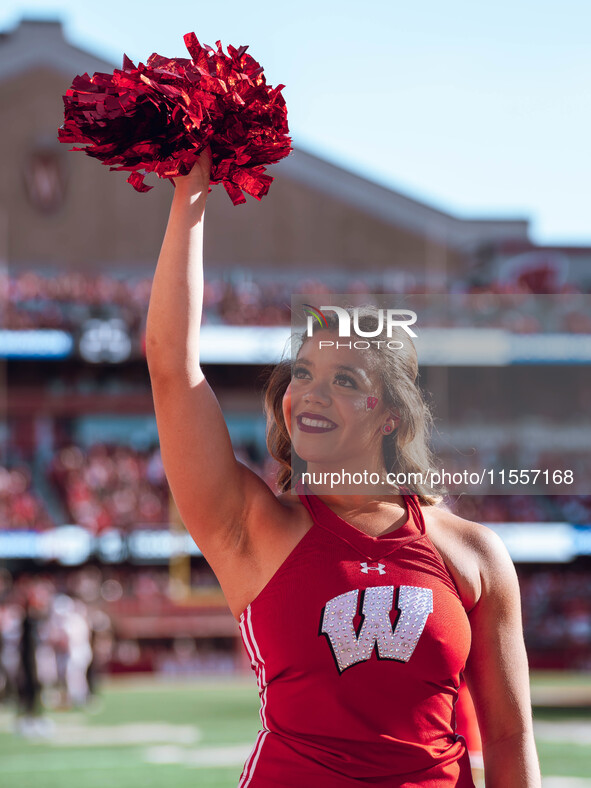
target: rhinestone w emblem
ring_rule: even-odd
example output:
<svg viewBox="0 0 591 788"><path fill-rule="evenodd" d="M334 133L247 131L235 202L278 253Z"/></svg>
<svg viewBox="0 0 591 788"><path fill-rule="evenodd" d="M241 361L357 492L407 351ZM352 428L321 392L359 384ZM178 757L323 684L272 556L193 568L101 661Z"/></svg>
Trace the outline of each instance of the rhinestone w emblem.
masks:
<svg viewBox="0 0 591 788"><path fill-rule="evenodd" d="M394 585L369 588L363 590L361 611L364 618L360 630L356 632L353 623L358 607L360 590L356 589L332 598L324 607L320 632L326 635L340 673L354 664L369 660L376 648L379 659L389 659L407 663L412 655L425 626L429 614L433 612L433 594L431 589L409 586L399 586L396 605L399 614L393 629L390 618L394 597Z"/></svg>
<svg viewBox="0 0 591 788"><path fill-rule="evenodd" d="M360 571L363 573L368 574L370 570L373 571L378 571L380 575L385 574L385 565L380 563L376 566L370 566L365 562L360 563Z"/></svg>

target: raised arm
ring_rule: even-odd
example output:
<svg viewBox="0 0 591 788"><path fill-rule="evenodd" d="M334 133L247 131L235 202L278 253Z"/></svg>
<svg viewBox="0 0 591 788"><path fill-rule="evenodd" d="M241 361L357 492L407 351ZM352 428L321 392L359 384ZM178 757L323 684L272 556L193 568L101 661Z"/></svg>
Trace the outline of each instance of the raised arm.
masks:
<svg viewBox="0 0 591 788"><path fill-rule="evenodd" d="M267 493L272 494L259 478L235 458L228 431L216 397L204 377L200 364L199 350L203 295L203 226L212 157L207 149L188 175L175 180L175 190L168 223L153 282L146 329L146 351L153 392L158 429L164 466L174 498L184 523L208 559L237 546L243 537L243 530L253 496L264 487Z"/></svg>

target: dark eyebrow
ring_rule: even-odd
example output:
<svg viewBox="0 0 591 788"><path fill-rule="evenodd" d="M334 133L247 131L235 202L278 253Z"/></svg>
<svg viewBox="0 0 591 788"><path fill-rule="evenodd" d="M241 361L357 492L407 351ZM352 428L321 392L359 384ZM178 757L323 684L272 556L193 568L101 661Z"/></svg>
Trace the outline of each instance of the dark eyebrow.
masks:
<svg viewBox="0 0 591 788"><path fill-rule="evenodd" d="M343 371L347 371L360 377L366 380L370 380L365 372L365 371L360 368L356 368L346 365L336 365L334 370ZM314 362L310 361L306 359L296 359L294 364L301 364L310 367L315 367Z"/></svg>

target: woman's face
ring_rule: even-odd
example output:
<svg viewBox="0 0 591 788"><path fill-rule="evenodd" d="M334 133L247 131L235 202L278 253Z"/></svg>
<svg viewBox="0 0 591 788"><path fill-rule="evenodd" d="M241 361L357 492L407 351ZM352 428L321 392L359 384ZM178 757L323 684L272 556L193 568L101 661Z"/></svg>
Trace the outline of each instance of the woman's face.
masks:
<svg viewBox="0 0 591 788"><path fill-rule="evenodd" d="M382 384L377 371L371 363L376 361L372 352L344 347L319 347L318 342L309 339L303 344L293 365L292 378L283 399L283 412L294 450L304 461L345 465L350 459L357 463L365 458L381 456L382 426L388 424L393 429L397 422L396 416L387 408L383 399ZM333 338L323 332L322 338Z"/></svg>

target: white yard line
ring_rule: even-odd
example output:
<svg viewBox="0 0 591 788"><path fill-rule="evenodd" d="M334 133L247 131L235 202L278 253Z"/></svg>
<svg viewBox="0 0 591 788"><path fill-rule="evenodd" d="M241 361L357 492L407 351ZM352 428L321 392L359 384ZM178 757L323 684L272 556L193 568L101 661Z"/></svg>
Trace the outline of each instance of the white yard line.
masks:
<svg viewBox="0 0 591 788"><path fill-rule="evenodd" d="M61 752L28 753L25 755L0 757L0 775L17 774L80 771L85 772L97 770L137 769L138 763L137 757L132 757L129 751L123 751L115 752L106 750L103 752L97 751L91 760L87 754L79 753L77 757L69 756L66 763Z"/></svg>
<svg viewBox="0 0 591 788"><path fill-rule="evenodd" d="M172 746L161 746L148 748L144 754L144 760L150 763L161 764L181 764L191 768L216 767L230 767L243 766L252 749L252 741L246 744L242 744L194 749L189 749Z"/></svg>
<svg viewBox="0 0 591 788"><path fill-rule="evenodd" d="M536 739L540 741L573 744L584 746L591 745L591 720L585 720L573 719L557 722L542 720L534 721L534 731Z"/></svg>

